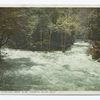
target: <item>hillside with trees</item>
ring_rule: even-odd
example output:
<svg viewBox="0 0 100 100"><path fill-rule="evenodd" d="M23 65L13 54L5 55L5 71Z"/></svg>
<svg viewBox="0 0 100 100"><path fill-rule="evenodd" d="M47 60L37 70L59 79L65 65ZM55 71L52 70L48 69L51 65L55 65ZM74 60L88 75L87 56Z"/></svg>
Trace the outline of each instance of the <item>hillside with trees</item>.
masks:
<svg viewBox="0 0 100 100"><path fill-rule="evenodd" d="M2 46L3 47L6 47L14 49L22 49L36 51L59 51L59 50L64 52L65 51L72 46L76 39L90 40L92 41L91 43L93 46L94 47L90 49L90 52L93 56L93 58L98 59L100 56L100 49L99 51L100 46L98 45L100 45L99 40L100 42L99 25L100 20L99 18L100 16L99 9L93 9L71 8L0 8L0 15L1 13L0 20L0 50Z"/></svg>

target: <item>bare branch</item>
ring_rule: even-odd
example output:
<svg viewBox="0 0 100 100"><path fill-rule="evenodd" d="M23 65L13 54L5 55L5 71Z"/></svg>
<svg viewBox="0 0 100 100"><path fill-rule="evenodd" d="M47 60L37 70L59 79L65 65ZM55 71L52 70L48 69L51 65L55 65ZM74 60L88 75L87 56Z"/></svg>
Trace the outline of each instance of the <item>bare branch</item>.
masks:
<svg viewBox="0 0 100 100"><path fill-rule="evenodd" d="M5 40L1 42L1 46L5 45L7 43L9 39L9 35L7 35Z"/></svg>

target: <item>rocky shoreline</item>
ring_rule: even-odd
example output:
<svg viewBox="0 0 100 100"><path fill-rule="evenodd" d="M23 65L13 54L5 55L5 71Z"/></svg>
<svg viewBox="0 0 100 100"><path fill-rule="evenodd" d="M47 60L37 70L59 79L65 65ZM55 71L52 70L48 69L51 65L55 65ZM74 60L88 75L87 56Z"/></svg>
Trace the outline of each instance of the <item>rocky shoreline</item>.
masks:
<svg viewBox="0 0 100 100"><path fill-rule="evenodd" d="M92 58L98 60L100 63L100 41L93 41L91 42L92 46L90 49L90 52L92 56Z"/></svg>

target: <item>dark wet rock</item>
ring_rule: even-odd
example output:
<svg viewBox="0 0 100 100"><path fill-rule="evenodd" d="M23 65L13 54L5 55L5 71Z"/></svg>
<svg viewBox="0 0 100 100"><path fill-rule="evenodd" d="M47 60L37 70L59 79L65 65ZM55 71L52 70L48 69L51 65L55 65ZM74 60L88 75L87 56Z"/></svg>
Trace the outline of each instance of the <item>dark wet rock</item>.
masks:
<svg viewBox="0 0 100 100"><path fill-rule="evenodd" d="M92 54L92 58L97 60L100 61L98 60L100 57L100 41L92 41L92 48L90 48L90 53Z"/></svg>

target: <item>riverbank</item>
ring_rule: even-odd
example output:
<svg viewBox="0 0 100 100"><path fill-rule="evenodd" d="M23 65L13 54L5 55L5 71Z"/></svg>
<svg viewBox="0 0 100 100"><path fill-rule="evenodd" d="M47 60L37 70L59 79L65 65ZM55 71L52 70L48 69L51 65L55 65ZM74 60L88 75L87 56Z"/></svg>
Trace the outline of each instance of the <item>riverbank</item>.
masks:
<svg viewBox="0 0 100 100"><path fill-rule="evenodd" d="M90 52L92 56L92 58L98 60L100 62L99 58L100 60L100 41L92 41L91 45L92 43L92 47L90 48Z"/></svg>

